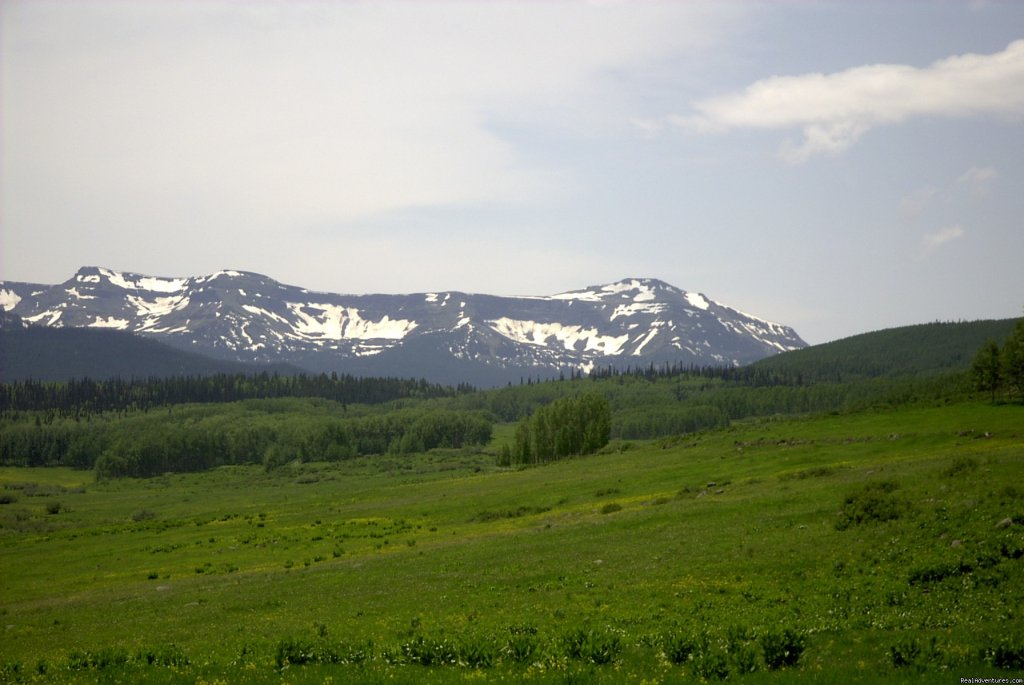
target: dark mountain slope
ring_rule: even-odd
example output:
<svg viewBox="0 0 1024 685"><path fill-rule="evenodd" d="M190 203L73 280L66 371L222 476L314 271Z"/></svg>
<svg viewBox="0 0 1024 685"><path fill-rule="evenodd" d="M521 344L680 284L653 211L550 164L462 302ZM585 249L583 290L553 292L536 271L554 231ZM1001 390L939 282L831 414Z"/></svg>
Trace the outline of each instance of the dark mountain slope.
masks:
<svg viewBox="0 0 1024 685"><path fill-rule="evenodd" d="M43 381L60 381L76 378L108 379L116 377L131 378L209 375L219 373L250 373L265 371L292 374L299 372L299 368L282 364L258 365L214 359L200 354L177 350L158 341L119 331L63 328L28 327L30 328L0 330L0 382L33 379Z"/></svg>

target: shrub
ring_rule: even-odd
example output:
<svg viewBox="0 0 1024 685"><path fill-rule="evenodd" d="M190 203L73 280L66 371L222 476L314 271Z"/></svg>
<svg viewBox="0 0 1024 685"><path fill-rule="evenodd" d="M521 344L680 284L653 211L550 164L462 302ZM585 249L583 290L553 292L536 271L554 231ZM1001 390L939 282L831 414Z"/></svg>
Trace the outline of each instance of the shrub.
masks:
<svg viewBox="0 0 1024 685"><path fill-rule="evenodd" d="M845 498L835 526L837 530L844 530L852 526L875 522L882 522L900 518L909 508L909 503L892 493L898 488L898 484L892 481L875 481L867 484L859 490L848 494Z"/></svg>
<svg viewBox="0 0 1024 685"><path fill-rule="evenodd" d="M462 639L457 647L459 664L475 669L491 667L495 661L496 650L492 641L481 636L470 636Z"/></svg>
<svg viewBox="0 0 1024 685"><path fill-rule="evenodd" d="M903 668L911 666L917 662L921 654L921 646L915 638L906 638L889 647L890 659L893 666L897 668Z"/></svg>
<svg viewBox="0 0 1024 685"><path fill-rule="evenodd" d="M55 515L60 513L63 509L63 505L57 501L49 502L46 506L46 510L47 514L51 515Z"/></svg>
<svg viewBox="0 0 1024 685"><path fill-rule="evenodd" d="M695 645L693 639L688 635L679 631L672 631L664 633L661 637L661 646L666 659L673 664L681 664L687 662L695 650Z"/></svg>
<svg viewBox="0 0 1024 685"><path fill-rule="evenodd" d="M108 668L124 666L132 659L130 655L124 648L106 648L93 653L86 651L73 651L68 657L68 670L103 670Z"/></svg>
<svg viewBox="0 0 1024 685"><path fill-rule="evenodd" d="M615 502L610 502L603 505L600 509L600 513L604 514L608 514L616 512L622 510L622 506Z"/></svg>
<svg viewBox="0 0 1024 685"><path fill-rule="evenodd" d="M521 505L514 509L490 510L479 511L469 522L489 522L506 518L517 518L530 515L534 515L550 511L550 507L534 507Z"/></svg>
<svg viewBox="0 0 1024 685"><path fill-rule="evenodd" d="M894 668L904 668L913 667L918 671L924 671L926 668L944 664L944 657L937 645L937 638L932 636L924 647L917 638L909 637L899 641L889 647L890 660Z"/></svg>
<svg viewBox="0 0 1024 685"><path fill-rule="evenodd" d="M693 670L695 675L702 680L714 679L721 680L728 678L729 674L729 666L727 658L724 653L716 651L698 652L693 662Z"/></svg>
<svg viewBox="0 0 1024 685"><path fill-rule="evenodd" d="M405 660L410 663L426 666L453 664L458 663L459 657L457 649L449 641L429 639L422 635L417 635L400 646L401 653Z"/></svg>
<svg viewBox="0 0 1024 685"><path fill-rule="evenodd" d="M148 509L143 508L136 511L132 514L132 520L136 522L142 522L140 521L150 520L156 517L156 513Z"/></svg>
<svg viewBox="0 0 1024 685"><path fill-rule="evenodd" d="M741 626L731 626L727 631L727 651L736 672L743 674L755 672L758 666L758 656L757 651L751 643L753 636L752 632Z"/></svg>
<svg viewBox="0 0 1024 685"><path fill-rule="evenodd" d="M982 659L996 668L1019 671L1024 670L1024 640L1019 636L1003 636L992 646L985 647L980 650Z"/></svg>
<svg viewBox="0 0 1024 685"><path fill-rule="evenodd" d="M524 663L530 660L538 649L537 629L530 625L509 626L510 634L503 651L505 656L515 662Z"/></svg>
<svg viewBox="0 0 1024 685"><path fill-rule="evenodd" d="M154 648L141 649L136 655L136 660L149 665L181 667L189 665L189 660L182 650L174 644L170 645L164 645Z"/></svg>
<svg viewBox="0 0 1024 685"><path fill-rule="evenodd" d="M729 667L727 655L720 650L712 647L710 637L706 634L702 634L695 640L693 653L691 659L691 667L695 676L702 680L714 679L723 680L729 676Z"/></svg>
<svg viewBox="0 0 1024 685"><path fill-rule="evenodd" d="M957 577L971 573L974 569L971 565L961 561L961 562L941 564L913 569L909 574L908 579L909 584L914 585L926 585L938 582L951 577Z"/></svg>
<svg viewBox="0 0 1024 685"><path fill-rule="evenodd" d="M610 663L615 660L621 649L621 641L618 635L608 630L599 628L576 628L563 635L562 642L565 656L599 665Z"/></svg>
<svg viewBox="0 0 1024 685"><path fill-rule="evenodd" d="M760 636L759 642L762 648L765 664L770 670L776 670L784 667L793 666L797 664L805 648L805 636L791 629L787 628L779 632L768 632Z"/></svg>
<svg viewBox="0 0 1024 685"><path fill-rule="evenodd" d="M317 660L317 651L314 645L310 642L292 638L287 638L280 641L277 646L275 657L275 665L279 670L289 665L299 665L313 662Z"/></svg>
<svg viewBox="0 0 1024 685"><path fill-rule="evenodd" d="M976 459L969 456L956 456L951 465L942 471L941 475L947 478L954 478L968 474L977 470L979 465Z"/></svg>
<svg viewBox="0 0 1024 685"><path fill-rule="evenodd" d="M19 682L22 678L23 668L21 662L17 661L6 661L0 665L0 677L2 677L4 682Z"/></svg>
<svg viewBox="0 0 1024 685"><path fill-rule="evenodd" d="M746 644L742 644L734 647L730 647L729 655L735 667L736 672L742 674L755 672L758 667L758 655L756 650L752 645Z"/></svg>

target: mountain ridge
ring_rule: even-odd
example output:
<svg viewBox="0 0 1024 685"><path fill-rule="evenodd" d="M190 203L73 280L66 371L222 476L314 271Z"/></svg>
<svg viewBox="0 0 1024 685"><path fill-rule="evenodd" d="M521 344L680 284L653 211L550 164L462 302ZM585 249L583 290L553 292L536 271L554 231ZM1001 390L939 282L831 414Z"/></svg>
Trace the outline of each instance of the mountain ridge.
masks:
<svg viewBox="0 0 1024 685"><path fill-rule="evenodd" d="M702 293L686 291L656 278L630 278L551 295L515 297L451 291L398 294L345 294L317 291L281 283L255 271L223 270L205 276L159 277L92 266L80 268L69 280L52 286L0 281L0 308L33 326L118 329L157 339L171 346L230 361L293 364L310 371L355 371L369 375L392 375L391 369L423 369L427 379L495 386L524 376L550 377L571 371L585 373L598 366L621 366L668 362L722 365L741 365L779 352L807 346L793 329L715 302ZM430 377L438 366L445 367L444 378Z"/></svg>

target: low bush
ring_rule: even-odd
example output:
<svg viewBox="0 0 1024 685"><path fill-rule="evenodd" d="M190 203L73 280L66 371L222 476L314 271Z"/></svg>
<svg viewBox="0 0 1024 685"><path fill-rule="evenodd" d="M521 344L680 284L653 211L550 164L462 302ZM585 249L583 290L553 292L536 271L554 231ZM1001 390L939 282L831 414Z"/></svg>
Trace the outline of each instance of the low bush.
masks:
<svg viewBox="0 0 1024 685"><path fill-rule="evenodd" d="M400 645L400 652L406 663L425 666L446 665L452 665L459 663L459 651L449 640L428 638L422 635L417 635Z"/></svg>
<svg viewBox="0 0 1024 685"><path fill-rule="evenodd" d="M997 668L1018 671L1024 671L1024 637L1018 635L1002 636L992 645L984 647L980 650L980 657L987 663Z"/></svg>
<svg viewBox="0 0 1024 685"><path fill-rule="evenodd" d="M691 657L690 666L693 673L697 678L703 681L712 680L723 680L729 677L730 672L728 656L719 646L713 645L709 636L705 633L697 637L694 646L694 651Z"/></svg>
<svg viewBox="0 0 1024 685"><path fill-rule="evenodd" d="M794 666L798 663L804 651L806 640L804 635L790 628L779 631L769 631L760 636L758 641L762 648L765 665L771 670Z"/></svg>
<svg viewBox="0 0 1024 685"><path fill-rule="evenodd" d="M919 642L913 638L906 638L890 646L889 651L891 665L897 668L904 668L917 664L922 652Z"/></svg>
<svg viewBox="0 0 1024 685"><path fill-rule="evenodd" d="M123 648L105 648L96 652L80 651L72 651L67 658L67 665L69 670L104 670L110 668L123 666L131 662L131 654Z"/></svg>
<svg viewBox="0 0 1024 685"><path fill-rule="evenodd" d="M538 649L537 628L530 625L509 626L509 635L502 653L514 662L523 663L530 661Z"/></svg>
<svg viewBox="0 0 1024 685"><path fill-rule="evenodd" d="M292 638L286 638L278 642L275 657L275 664L278 669L282 669L290 665L299 665L318 662L323 655L319 653L313 642Z"/></svg>
<svg viewBox="0 0 1024 685"><path fill-rule="evenodd" d="M741 626L731 626L726 633L726 648L731 662L736 672L742 674L755 672L758 668L759 656L758 651L753 643L754 637L753 632Z"/></svg>
<svg viewBox="0 0 1024 685"><path fill-rule="evenodd" d="M963 476L973 472L977 470L979 465L975 458L968 456L956 456L950 466L943 470L941 476L948 478L955 478Z"/></svg>
<svg viewBox="0 0 1024 685"><path fill-rule="evenodd" d="M497 657L497 651L492 640L487 637L476 635L463 637L457 645L458 663L463 666L475 669L489 668L494 665Z"/></svg>
<svg viewBox="0 0 1024 685"><path fill-rule="evenodd" d="M908 576L908 582L912 585L928 585L940 582L951 577L959 577L970 573L974 570L972 565L963 561L932 565L916 568L911 570Z"/></svg>
<svg viewBox="0 0 1024 685"><path fill-rule="evenodd" d="M156 517L156 513L148 509L145 508L134 511L131 517L134 522L140 522L153 519Z"/></svg>
<svg viewBox="0 0 1024 685"><path fill-rule="evenodd" d="M899 487L895 481L875 481L867 484L860 489L847 495L844 499L835 528L844 531L852 526L898 519L909 510L909 503L894 493Z"/></svg>
<svg viewBox="0 0 1024 685"><path fill-rule="evenodd" d="M164 645L154 648L148 648L140 649L135 658L138 662L150 665L169 667L181 667L189 664L189 659L180 648L175 645Z"/></svg>
<svg viewBox="0 0 1024 685"><path fill-rule="evenodd" d="M689 660L695 649L695 644L693 639L690 635L678 630L664 632L660 639L660 645L665 658L670 662L674 664L681 664L685 663Z"/></svg>
<svg viewBox="0 0 1024 685"><path fill-rule="evenodd" d="M575 659L599 665L610 663L616 659L621 650L621 640L618 634L604 628L574 628L562 636L563 653L570 659Z"/></svg>
<svg viewBox="0 0 1024 685"><path fill-rule="evenodd" d="M540 507L520 506L513 509L489 510L480 511L475 516L470 519L471 522L488 522L508 518L516 518L543 513L550 511L550 507Z"/></svg>

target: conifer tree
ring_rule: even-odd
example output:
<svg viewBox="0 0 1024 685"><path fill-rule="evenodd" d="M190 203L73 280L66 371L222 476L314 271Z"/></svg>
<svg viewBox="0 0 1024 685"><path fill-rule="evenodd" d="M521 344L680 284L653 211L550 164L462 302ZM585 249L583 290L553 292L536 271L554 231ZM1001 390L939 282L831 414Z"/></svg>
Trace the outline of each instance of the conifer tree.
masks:
<svg viewBox="0 0 1024 685"><path fill-rule="evenodd" d="M1001 375L1011 389L1024 399L1024 318L1017 324L1009 337L1004 344L1001 354Z"/></svg>
<svg viewBox="0 0 1024 685"><path fill-rule="evenodd" d="M977 353L972 364L972 371L975 381L975 387L980 391L987 391L991 393L991 398L993 402L1001 381L1001 354L997 343L993 340L988 340Z"/></svg>

